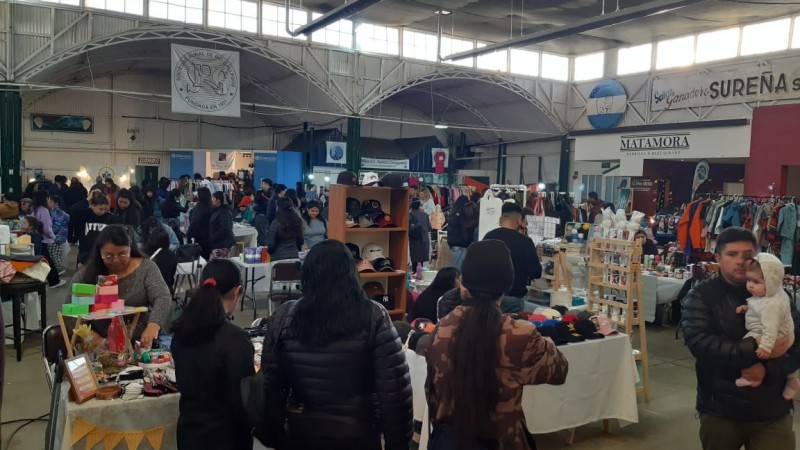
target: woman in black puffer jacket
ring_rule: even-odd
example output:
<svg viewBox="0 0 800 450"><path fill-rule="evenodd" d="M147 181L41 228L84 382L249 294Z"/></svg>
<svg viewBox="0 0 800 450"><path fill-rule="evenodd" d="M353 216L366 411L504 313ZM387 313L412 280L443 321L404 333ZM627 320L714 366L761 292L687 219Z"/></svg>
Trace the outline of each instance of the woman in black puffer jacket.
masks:
<svg viewBox="0 0 800 450"><path fill-rule="evenodd" d="M279 450L337 450L341 449L380 450L382 435L386 450L407 450L413 429L412 398L409 371L399 338L387 312L381 305L368 299L362 290L351 253L340 241L327 240L312 247L302 267L302 284L304 298L284 304L270 319L262 357L267 399L274 399L277 392L291 392L287 406L273 404L270 410L288 412L288 431L283 435L283 420L279 417L268 419L265 429L276 442L264 443Z"/></svg>

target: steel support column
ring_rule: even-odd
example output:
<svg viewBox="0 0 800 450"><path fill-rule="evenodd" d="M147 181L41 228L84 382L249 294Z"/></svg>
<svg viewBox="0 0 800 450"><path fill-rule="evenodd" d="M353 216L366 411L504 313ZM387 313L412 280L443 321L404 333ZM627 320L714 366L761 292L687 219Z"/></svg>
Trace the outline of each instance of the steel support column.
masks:
<svg viewBox="0 0 800 450"><path fill-rule="evenodd" d="M349 117L347 124L347 148L346 152L347 162L347 168L357 174L361 166L360 141L361 119L357 117Z"/></svg>
<svg viewBox="0 0 800 450"><path fill-rule="evenodd" d="M13 193L18 196L21 192L22 184L20 171L21 155L22 120L21 97L17 88L0 85L0 132L0 191L4 194Z"/></svg>
<svg viewBox="0 0 800 450"><path fill-rule="evenodd" d="M559 174L559 192L567 192L569 187L570 171L570 142L566 134L562 137L561 144Z"/></svg>

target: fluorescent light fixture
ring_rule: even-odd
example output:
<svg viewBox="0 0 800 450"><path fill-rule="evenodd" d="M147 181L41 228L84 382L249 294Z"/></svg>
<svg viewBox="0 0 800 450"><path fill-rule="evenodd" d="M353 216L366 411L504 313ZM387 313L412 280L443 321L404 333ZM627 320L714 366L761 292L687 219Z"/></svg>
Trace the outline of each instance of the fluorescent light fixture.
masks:
<svg viewBox="0 0 800 450"><path fill-rule="evenodd" d="M545 189L546 187L547 186L543 183L539 183L537 186L538 190L541 191Z"/></svg>
<svg viewBox="0 0 800 450"><path fill-rule="evenodd" d="M440 10L434 11L434 14L440 14L444 16L452 14L452 11L441 9L443 10Z"/></svg>
<svg viewBox="0 0 800 450"><path fill-rule="evenodd" d="M314 174L309 174L308 177L309 180L314 180L315 176Z"/></svg>
<svg viewBox="0 0 800 450"><path fill-rule="evenodd" d="M325 176L324 179L325 182L329 182L330 181L330 177L329 176Z"/></svg>
<svg viewBox="0 0 800 450"><path fill-rule="evenodd" d="M346 19L382 0L355 0L344 4L334 9L312 21L300 27L293 31L289 29L290 20L289 15L291 7L290 0L287 0L285 5L287 17L286 23L287 27L287 32L290 36L294 37L302 34L309 35L315 31L319 30L335 23L342 19Z"/></svg>
<svg viewBox="0 0 800 450"><path fill-rule="evenodd" d="M131 168L130 171L131 174L135 174L135 169L133 168Z"/></svg>
<svg viewBox="0 0 800 450"><path fill-rule="evenodd" d="M444 124L436 124L433 126L437 129L448 129L448 126Z"/></svg>

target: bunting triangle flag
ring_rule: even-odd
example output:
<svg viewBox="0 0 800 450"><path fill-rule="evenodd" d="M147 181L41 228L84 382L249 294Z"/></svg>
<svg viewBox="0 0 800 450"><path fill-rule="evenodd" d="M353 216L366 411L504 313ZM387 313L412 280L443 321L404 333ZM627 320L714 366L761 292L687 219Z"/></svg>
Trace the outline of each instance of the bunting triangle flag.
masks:
<svg viewBox="0 0 800 450"><path fill-rule="evenodd" d="M154 450L160 450L161 448L164 432L164 427L159 427L146 431L146 438L150 443Z"/></svg>
<svg viewBox="0 0 800 450"><path fill-rule="evenodd" d="M94 448L97 444L101 442L108 433L109 431L101 428L95 427L88 435L86 439L86 450L90 450Z"/></svg>
<svg viewBox="0 0 800 450"><path fill-rule="evenodd" d="M76 418L73 425L69 446L72 447L85 436L96 427L92 424L87 422L81 418Z"/></svg>
<svg viewBox="0 0 800 450"><path fill-rule="evenodd" d="M104 446L105 450L113 450L121 441L124 437L125 433L117 431L110 431L105 437L103 441Z"/></svg>
<svg viewBox="0 0 800 450"><path fill-rule="evenodd" d="M144 437L144 432L126 432L124 438L128 447L128 450L137 450L141 442Z"/></svg>

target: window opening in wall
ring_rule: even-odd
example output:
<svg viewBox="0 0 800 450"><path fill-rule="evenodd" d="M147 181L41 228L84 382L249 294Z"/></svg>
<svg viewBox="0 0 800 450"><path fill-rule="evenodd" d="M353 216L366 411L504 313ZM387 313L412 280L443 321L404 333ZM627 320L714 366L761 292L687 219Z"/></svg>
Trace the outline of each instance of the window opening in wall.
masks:
<svg viewBox="0 0 800 450"><path fill-rule="evenodd" d="M506 72L508 71L508 50L500 50L494 52L478 56L476 61L478 69ZM478 43L477 48L485 47L488 44L484 43Z"/></svg>
<svg viewBox="0 0 800 450"><path fill-rule="evenodd" d="M700 63L733 58L737 56L740 36L740 27L726 29L698 34L697 36L695 62Z"/></svg>
<svg viewBox="0 0 800 450"><path fill-rule="evenodd" d="M580 192L580 201L582 202L586 200L590 192L594 192L598 193L598 197L603 200L603 175L582 175L581 179L582 181L583 190L581 191L579 186L575 190Z"/></svg>
<svg viewBox="0 0 800 450"><path fill-rule="evenodd" d="M574 81L583 81L602 78L604 70L604 53L602 52L580 56L575 58L574 77Z"/></svg>
<svg viewBox="0 0 800 450"><path fill-rule="evenodd" d="M349 20L340 20L316 32L312 33L312 41L331 45L349 48L353 48L353 22ZM312 21L322 16L322 14L316 13L312 14Z"/></svg>
<svg viewBox="0 0 800 450"><path fill-rule="evenodd" d="M541 77L561 81L567 81L569 77L569 58L551 54L543 53L542 58Z"/></svg>
<svg viewBox="0 0 800 450"><path fill-rule="evenodd" d="M144 0L85 0L85 6L89 8L93 8L125 13L128 14L139 15L143 15L144 11Z"/></svg>
<svg viewBox="0 0 800 450"><path fill-rule="evenodd" d="M300 40L308 40L307 36L303 34L293 37L286 31L286 9L278 5L264 2L262 5L262 34ZM295 30L308 22L308 12L302 9L290 8L290 29Z"/></svg>
<svg viewBox="0 0 800 450"><path fill-rule="evenodd" d="M476 44L471 40L459 39L446 36L442 36L441 45L441 56L444 56L465 51L474 49ZM447 64L468 67L474 67L474 58L462 58L464 59L442 61L442 63ZM433 46L436 46L435 41Z"/></svg>
<svg viewBox="0 0 800 450"><path fill-rule="evenodd" d="M80 6L80 0L39 0L45 2L59 4L76 6Z"/></svg>
<svg viewBox="0 0 800 450"><path fill-rule="evenodd" d="M378 53L393 55L399 55L399 29L395 28L363 23L356 26L356 49L363 52Z"/></svg>
<svg viewBox="0 0 800 450"><path fill-rule="evenodd" d="M694 53L695 37L692 35L658 42L656 50L656 69L663 69L687 66L692 64L694 60Z"/></svg>
<svg viewBox="0 0 800 450"><path fill-rule="evenodd" d="M792 36L792 42L791 47L794 49L800 48L800 16L794 17L794 26Z"/></svg>
<svg viewBox="0 0 800 450"><path fill-rule="evenodd" d="M743 56L778 51L787 49L788 45L791 22L791 18L787 18L778 20L745 26L743 28L740 54Z"/></svg>
<svg viewBox="0 0 800 450"><path fill-rule="evenodd" d="M652 58L652 44L645 44L637 46L624 48L618 50L618 60L617 75L623 75L650 71Z"/></svg>
<svg viewBox="0 0 800 450"><path fill-rule="evenodd" d="M175 21L193 24L203 24L203 0L150 0L149 5L149 13L150 17Z"/></svg>
<svg viewBox="0 0 800 450"><path fill-rule="evenodd" d="M437 36L433 34L405 29L403 31L403 57L429 61L437 61Z"/></svg>
<svg viewBox="0 0 800 450"><path fill-rule="evenodd" d="M208 25L214 27L226 28L226 29L256 33L258 32L258 7L256 1L240 0L214 0L208 2Z"/></svg>
<svg viewBox="0 0 800 450"><path fill-rule="evenodd" d="M539 76L539 52L515 49L510 49L510 73L531 76Z"/></svg>

